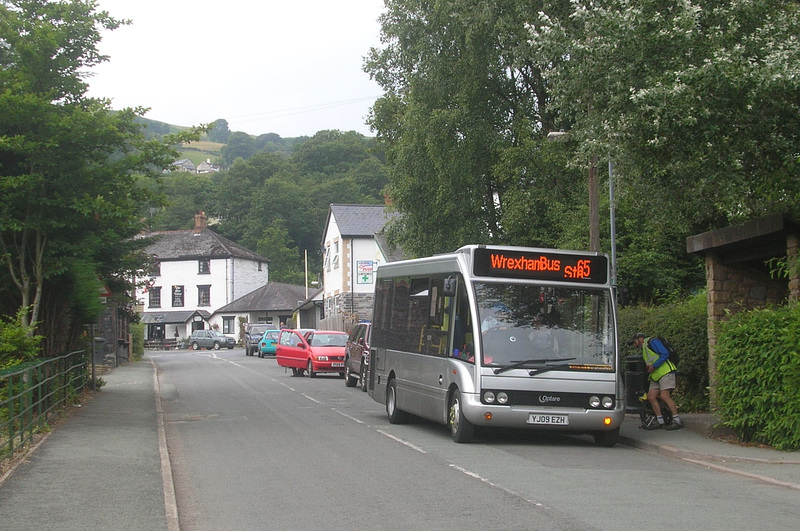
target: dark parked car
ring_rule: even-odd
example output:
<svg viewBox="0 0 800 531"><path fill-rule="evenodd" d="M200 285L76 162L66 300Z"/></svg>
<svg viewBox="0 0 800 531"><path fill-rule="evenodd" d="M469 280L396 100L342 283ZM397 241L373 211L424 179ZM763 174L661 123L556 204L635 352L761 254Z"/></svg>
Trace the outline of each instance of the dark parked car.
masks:
<svg viewBox="0 0 800 531"><path fill-rule="evenodd" d="M227 336L216 330L195 330L189 338L189 344L194 351L203 348L218 350L223 347L233 349L236 343L235 339Z"/></svg>
<svg viewBox="0 0 800 531"><path fill-rule="evenodd" d="M245 352L248 357L254 355L259 352L260 341L266 331L272 329L277 329L274 325L263 323L252 323L245 326L244 340Z"/></svg>
<svg viewBox="0 0 800 531"><path fill-rule="evenodd" d="M345 364L345 385L348 387L354 387L360 382L362 391L367 392L367 379L369 362L371 327L371 323L367 322L362 322L355 325L349 337L346 345Z"/></svg>

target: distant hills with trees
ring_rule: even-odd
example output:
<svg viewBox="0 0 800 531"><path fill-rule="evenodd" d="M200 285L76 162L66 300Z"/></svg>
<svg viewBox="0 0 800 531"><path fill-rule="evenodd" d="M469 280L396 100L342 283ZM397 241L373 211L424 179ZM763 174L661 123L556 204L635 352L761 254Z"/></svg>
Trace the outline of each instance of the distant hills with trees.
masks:
<svg viewBox="0 0 800 531"><path fill-rule="evenodd" d="M384 153L378 141L355 132L321 131L311 137L283 138L276 134L266 134L255 137L242 132L229 132L226 120L217 120L211 125L201 141L183 144L179 149L184 157L199 161L208 159L221 165L221 172L201 174L173 171L150 183L150 188L163 194L164 204L150 210L148 222L152 230L173 230L191 227L196 212L202 210L209 216L213 229L228 238L270 259L270 278L275 281L303 284L306 251L312 275L321 265L320 249L322 232L330 203L379 204L384 202L383 191L388 179ZM148 132L157 138L159 131L173 131L175 127L149 121Z"/></svg>

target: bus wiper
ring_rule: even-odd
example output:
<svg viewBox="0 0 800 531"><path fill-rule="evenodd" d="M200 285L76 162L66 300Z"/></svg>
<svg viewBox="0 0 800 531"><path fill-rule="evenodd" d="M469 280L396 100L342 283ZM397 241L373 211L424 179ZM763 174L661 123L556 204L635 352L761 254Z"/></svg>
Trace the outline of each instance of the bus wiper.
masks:
<svg viewBox="0 0 800 531"><path fill-rule="evenodd" d="M561 361L568 361L577 359L573 357L571 358L531 358L515 362L510 364L493 370L496 375L512 369L522 367L522 366L533 362L546 364ZM544 365L540 367L536 367L537 372L543 372L542 368L549 370L555 368Z"/></svg>

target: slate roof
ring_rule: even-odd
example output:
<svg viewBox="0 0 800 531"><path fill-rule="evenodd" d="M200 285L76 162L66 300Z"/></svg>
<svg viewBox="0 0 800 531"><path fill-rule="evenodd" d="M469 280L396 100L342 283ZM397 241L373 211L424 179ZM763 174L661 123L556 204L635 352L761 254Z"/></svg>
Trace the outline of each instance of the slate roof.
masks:
<svg viewBox="0 0 800 531"><path fill-rule="evenodd" d="M406 258L403 249L397 246L391 246L388 242L384 232L375 233L375 241L378 247L381 251L388 262L394 262L402 260Z"/></svg>
<svg viewBox="0 0 800 531"><path fill-rule="evenodd" d="M152 324L161 323L168 324L177 323L184 324L190 320L195 314L200 315L205 319L209 318L211 314L205 310L171 311L154 311L150 310L143 313L141 317L141 322L147 324Z"/></svg>
<svg viewBox="0 0 800 531"><path fill-rule="evenodd" d="M268 263L268 259L206 228L198 231L194 229L177 231L156 231L139 237L153 238L153 243L147 246L144 250L149 254L155 255L160 261L172 261L204 259L214 259L243 258Z"/></svg>
<svg viewBox="0 0 800 531"><path fill-rule="evenodd" d="M306 287L276 282L270 282L265 285L216 310L216 313L249 312L254 311L292 311L297 308L300 301L306 300ZM308 293L310 297L322 290L318 289Z"/></svg>
<svg viewBox="0 0 800 531"><path fill-rule="evenodd" d="M334 217L341 233L342 237L367 237L372 238L374 234L382 231L387 222L397 215L393 212L387 214L385 205L357 205L331 204L329 211L328 218L325 226L328 227L330 222L330 216Z"/></svg>

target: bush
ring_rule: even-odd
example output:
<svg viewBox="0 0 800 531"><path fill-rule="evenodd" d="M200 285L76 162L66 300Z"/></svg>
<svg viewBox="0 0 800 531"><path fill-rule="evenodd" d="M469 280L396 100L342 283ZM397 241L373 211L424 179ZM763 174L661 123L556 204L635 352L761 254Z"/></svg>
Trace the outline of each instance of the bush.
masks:
<svg viewBox="0 0 800 531"><path fill-rule="evenodd" d="M24 362L35 360L39 355L42 336L33 335L34 326L22 326L22 320L26 309L19 310L15 318L13 319L0 316L0 370L11 368Z"/></svg>
<svg viewBox="0 0 800 531"><path fill-rule="evenodd" d="M717 372L717 401L719 418L722 424L733 429L741 440L765 443L779 450L800 450L800 385L800 305L762 308L735 314L730 319L719 324L716 352Z"/></svg>
<svg viewBox="0 0 800 531"><path fill-rule="evenodd" d="M144 324L140 322L130 324L130 328L132 347L132 361L140 360L144 354Z"/></svg>
<svg viewBox="0 0 800 531"><path fill-rule="evenodd" d="M640 332L648 336L662 336L668 339L680 356L678 385L674 397L681 412L708 410L708 387L709 383L708 366L707 304L705 292L701 292L681 302L660 306L632 306L619 310L620 347L622 356L642 354L627 343L634 334Z"/></svg>

